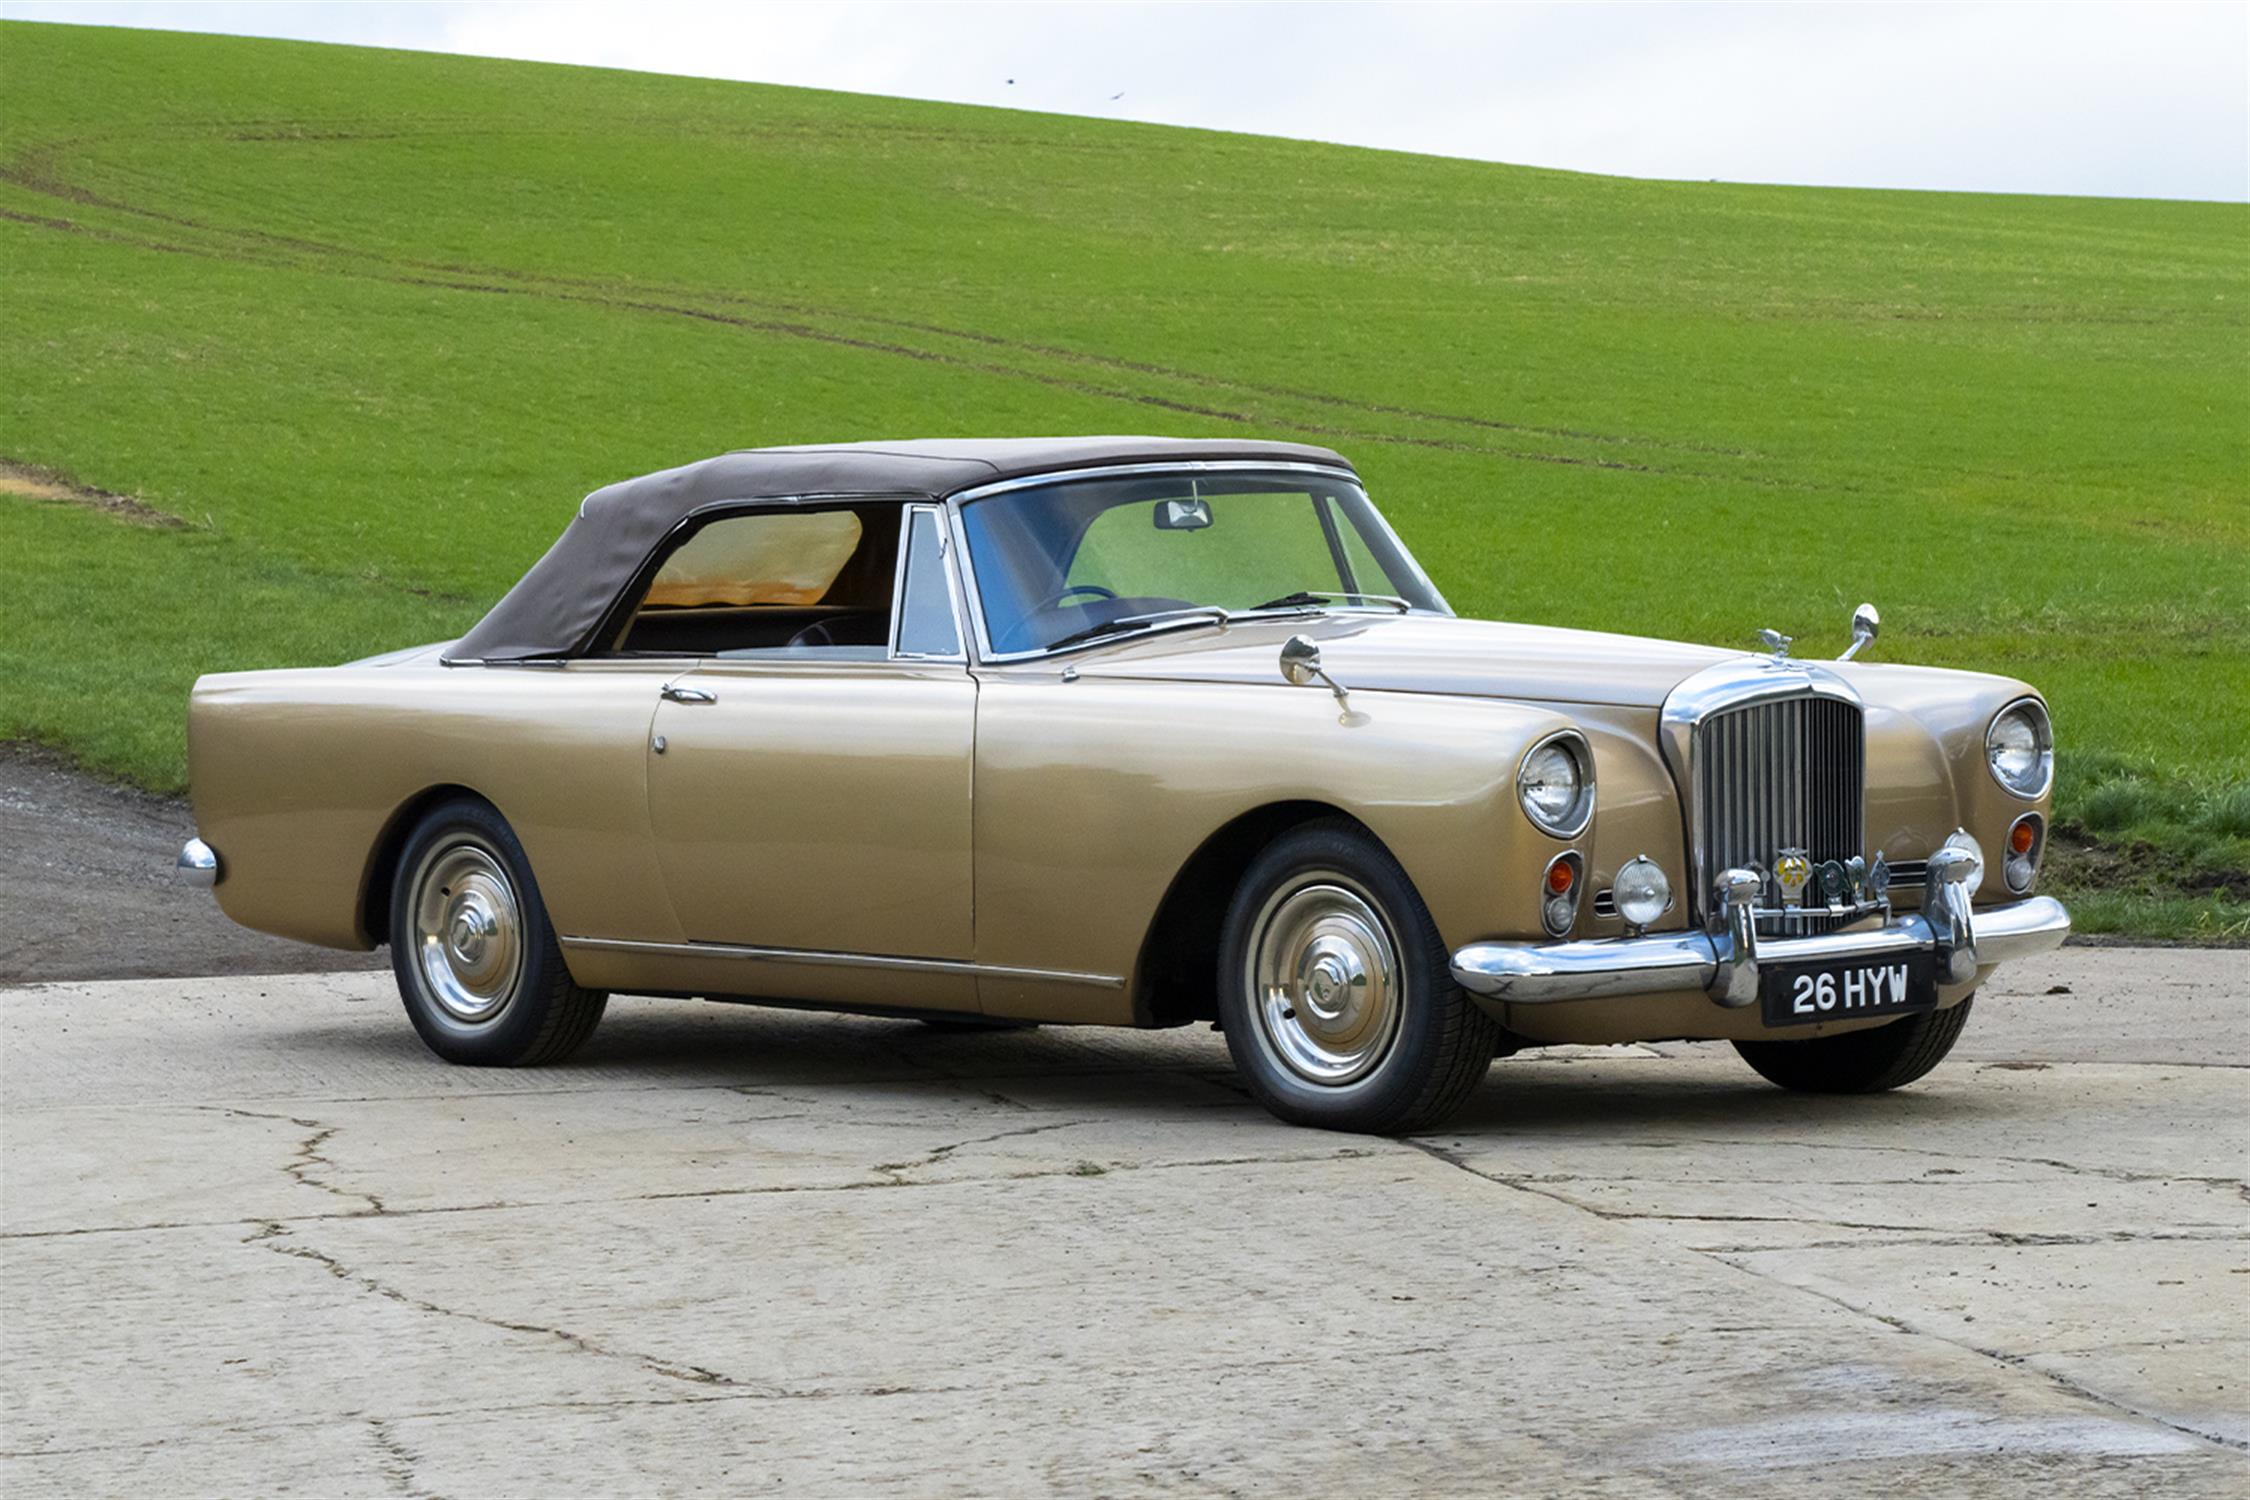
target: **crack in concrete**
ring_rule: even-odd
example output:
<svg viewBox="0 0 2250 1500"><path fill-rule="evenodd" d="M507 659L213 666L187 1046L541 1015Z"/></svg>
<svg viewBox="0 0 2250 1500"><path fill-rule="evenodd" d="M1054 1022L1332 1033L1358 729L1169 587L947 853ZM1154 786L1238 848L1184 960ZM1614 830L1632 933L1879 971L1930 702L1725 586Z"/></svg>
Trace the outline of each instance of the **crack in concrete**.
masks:
<svg viewBox="0 0 2250 1500"><path fill-rule="evenodd" d="M1859 1250L1903 1248L2034 1248L2177 1242L2214 1243L2250 1242L2243 1230L2229 1226L2208 1226L2209 1232L2198 1232L2204 1225L2177 1231L2143 1231L2127 1230L2073 1234L2045 1234L1991 1230L1973 1230L1954 1233L1930 1232L1871 1241L1862 1238L1737 1245L1689 1245L1692 1249L1714 1256L1831 1250ZM1641 1215L1646 1218L1661 1219L1662 1215Z"/></svg>
<svg viewBox="0 0 2250 1500"><path fill-rule="evenodd" d="M2019 1354L1979 1345L1855 1303L1838 1294L1820 1288L1782 1280L1723 1255L1709 1253L1710 1258L1772 1284L1789 1287L1886 1326L1907 1336L1929 1338L1980 1356L2011 1369L2031 1373L2099 1406L2144 1420L2210 1444L2239 1451L2250 1450L2250 1441L2207 1431L2109 1395L2068 1376L2032 1362L2040 1353Z"/></svg>
<svg viewBox="0 0 2250 1500"><path fill-rule="evenodd" d="M1634 1149L1704 1149L1714 1147L1753 1149L1782 1148L1794 1151L1864 1152L1913 1156L1949 1162L1962 1160L2048 1168L2072 1175L2091 1176L2128 1183L2199 1184L2250 1192L2250 1180L2230 1177L2135 1171L2131 1169L2074 1163L2056 1158L2016 1156L1927 1147L1875 1144L1853 1141L1812 1141L1776 1138L1747 1139L1710 1137L1615 1142Z"/></svg>
<svg viewBox="0 0 2250 1500"><path fill-rule="evenodd" d="M1859 1304L1823 1289L1775 1277L1755 1266L1721 1253L1689 1245L1682 1248L1765 1283L1802 1292L1905 1335L1936 1340L2007 1367L2042 1378L2084 1400L2213 1445L2236 1450L2250 1449L2250 1442L2205 1431L2113 1397L2046 1368L2028 1362L2033 1356L2016 1354L1971 1343ZM1455 1152L1423 1140L1405 1137L1400 1143L1441 1163L1498 1186L1538 1196L1599 1219L1650 1217L1607 1214L1561 1195L1479 1169ZM1869 1149L1910 1151L1914 1148L1832 1146L1836 1149Z"/></svg>
<svg viewBox="0 0 2250 1500"><path fill-rule="evenodd" d="M379 1469L399 1494L418 1500L444 1500L437 1492L421 1485L418 1478L420 1458L399 1440L385 1419L371 1416L367 1421L368 1431L379 1453Z"/></svg>
<svg viewBox="0 0 2250 1500"><path fill-rule="evenodd" d="M692 1383L780 1394L777 1388L765 1387L698 1366L635 1351L614 1349L581 1334L560 1327L515 1321L446 1306L411 1294L352 1267L336 1257L309 1245L284 1243L292 1232L279 1221L261 1221L259 1232L243 1239L242 1243L318 1265L335 1278L400 1305L434 1316L460 1319L510 1333L554 1340L574 1351L605 1358L627 1361L654 1375Z"/></svg>
<svg viewBox="0 0 2250 1500"><path fill-rule="evenodd" d="M1464 1167L1487 1180L1524 1190L1608 1220L1698 1223L1765 1223L1818 1225L1898 1236L1919 1236L1922 1243L1989 1244L2008 1246L2082 1245L2171 1240L2225 1240L2245 1238L2243 1230L2231 1225L2185 1225L2176 1230L2126 1230L2091 1233L2048 1233L1986 1228L1968 1228L1945 1232L1926 1224L1898 1224L1837 1219L1811 1214L1694 1213L1605 1207L1547 1188L1551 1178L1500 1174ZM1916 1242L1892 1238L1877 1242L1882 1245ZM1840 1241L1829 1243L1863 1245L1865 1241ZM1813 1248L1800 1244L1785 1248Z"/></svg>
<svg viewBox="0 0 2250 1500"><path fill-rule="evenodd" d="M358 1199L366 1204L363 1215L381 1215L387 1211L381 1198L371 1193L341 1188L313 1173L317 1166L336 1170L337 1164L321 1152L321 1148L341 1132L341 1127L328 1125L314 1119L263 1113L229 1106L194 1106L199 1109L215 1111L231 1117L285 1122L310 1132L280 1169L297 1184L347 1199Z"/></svg>
<svg viewBox="0 0 2250 1500"><path fill-rule="evenodd" d="M918 1160L876 1164L873 1170L895 1176L935 1165L967 1147L1013 1138L1030 1136L1079 1127L1100 1122L1086 1119L1072 1119L1004 1130L935 1147Z"/></svg>
<svg viewBox="0 0 2250 1500"><path fill-rule="evenodd" d="M698 1188L584 1198L494 1201L410 1208L386 1207L379 1216L366 1211L155 1222L143 1224L0 1232L0 1242L254 1226L319 1223L379 1217L391 1220L440 1215L525 1211L756 1196L902 1190L934 1191L1059 1178L1082 1178L1139 1172L1263 1165L1296 1166L1360 1158L1376 1154L1364 1148L1341 1148L1308 1155L1244 1156L1103 1165L1100 1173L1088 1173L1082 1161L1050 1168L992 1175L921 1181L892 1177L844 1182Z"/></svg>
<svg viewBox="0 0 2250 1500"><path fill-rule="evenodd" d="M390 1428L409 1422L440 1422L468 1417L481 1425L496 1416L557 1412L589 1412L697 1406L750 1401L819 1401L975 1394L986 1399L996 1393L1035 1390L1051 1383L1054 1377L1041 1373L1015 1379L934 1384L882 1384L794 1387L769 1394L754 1388L708 1389L649 1395L477 1403L393 1411L379 1417L350 1414L241 1424L228 1427L229 1434L252 1437L363 1422ZM41 1458L142 1451L168 1446L198 1432L191 1430L124 1442L74 1444L69 1446L0 1447L0 1458ZM1302 1368L1303 1356L1293 1353L1254 1359L1233 1358L1189 1367L1196 1373L1236 1376L1246 1371ZM1417 1345L1356 1351L1355 1360L1368 1363L1402 1359L1425 1359L1457 1352L1448 1344ZM1570 1347L1583 1341L1576 1333L1520 1341L1519 1348ZM1794 1332L1794 1325L1755 1324L1717 1331L1768 1334ZM1166 1366L1165 1373L1178 1375L1181 1366Z"/></svg>

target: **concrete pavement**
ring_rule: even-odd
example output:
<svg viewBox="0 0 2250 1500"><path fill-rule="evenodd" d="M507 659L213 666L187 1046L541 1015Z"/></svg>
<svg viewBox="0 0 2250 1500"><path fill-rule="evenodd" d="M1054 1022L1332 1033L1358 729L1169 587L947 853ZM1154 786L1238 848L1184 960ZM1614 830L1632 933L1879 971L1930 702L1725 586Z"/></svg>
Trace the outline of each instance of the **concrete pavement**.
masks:
<svg viewBox="0 0 2250 1500"><path fill-rule="evenodd" d="M128 1492L442 1496L769 1490L793 1495L1507 1493L1879 1492L1917 1484L1990 1493L2241 1495L2250 1476L2250 961L2240 952L2071 948L2003 976L1950 1061L1920 1086L1878 1099L1800 1099L1764 1085L1724 1047L1566 1049L1502 1060L1456 1128L1405 1143L1293 1131L1248 1104L1208 1031L943 1034L912 1024L627 998L570 1066L522 1073L448 1069L421 1050L383 974L59 984L0 991L0 1482L10 1496Z"/></svg>

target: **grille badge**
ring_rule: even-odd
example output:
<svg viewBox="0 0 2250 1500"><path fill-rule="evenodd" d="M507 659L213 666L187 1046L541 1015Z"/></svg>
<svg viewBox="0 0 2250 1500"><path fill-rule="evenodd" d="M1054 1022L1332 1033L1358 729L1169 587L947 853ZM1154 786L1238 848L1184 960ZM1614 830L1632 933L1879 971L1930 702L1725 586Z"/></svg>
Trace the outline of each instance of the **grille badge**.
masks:
<svg viewBox="0 0 2250 1500"><path fill-rule="evenodd" d="M1775 876L1784 905L1790 907L1799 906L1814 869L1807 851L1801 848L1781 850L1775 864Z"/></svg>

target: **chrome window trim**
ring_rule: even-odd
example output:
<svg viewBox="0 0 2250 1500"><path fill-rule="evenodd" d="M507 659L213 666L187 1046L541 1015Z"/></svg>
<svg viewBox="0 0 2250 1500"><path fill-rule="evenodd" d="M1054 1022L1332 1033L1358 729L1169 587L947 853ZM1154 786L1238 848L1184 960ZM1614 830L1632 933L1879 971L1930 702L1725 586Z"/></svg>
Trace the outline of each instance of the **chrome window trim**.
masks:
<svg viewBox="0 0 2250 1500"><path fill-rule="evenodd" d="M1121 476L1207 473L1306 473L1350 482L1366 496L1365 486L1356 471L1346 466L1294 460L1197 460L1082 467L1022 476L956 491L945 499L959 575L978 665L1007 665L1062 657L1119 644L1117 637L1001 654L992 648L962 513L963 506L994 495L1074 480ZM1449 616L1450 606L1369 496L1368 504L1390 541ZM1138 639L1170 629L1214 625L1208 618L1189 618L1174 626L1160 626L1124 638ZM1341 606L1321 611L1330 614L1396 614L1394 610Z"/></svg>
<svg viewBox="0 0 2250 1500"><path fill-rule="evenodd" d="M1593 822L1597 797L1597 780L1590 742L1583 732L1575 728L1563 728L1542 736L1527 747L1520 758L1514 780L1520 809L1534 829L1551 838L1566 841L1578 839ZM1547 826L1532 814L1523 797L1523 778L1532 757L1546 745L1563 740L1575 741L1582 774L1584 801L1583 813L1575 824L1560 828Z"/></svg>
<svg viewBox="0 0 2250 1500"><path fill-rule="evenodd" d="M957 490L948 497L949 503L962 504L1018 489L1043 486L1070 479L1146 474L1217 472L1303 472L1346 478L1358 483L1356 471L1344 465L1278 459L1272 460L1177 460L1068 468L1021 476Z"/></svg>
<svg viewBox="0 0 2250 1500"><path fill-rule="evenodd" d="M2055 779L2055 744L2051 712L2038 694L2022 694L2005 704L1988 719L1983 742L1982 756L1989 776L2009 797L2026 802L2036 802L2052 791ZM1999 721L2012 711L2026 705L2036 708L2045 730L2045 777L2037 790L2028 793L2018 790L2001 778L1991 759L1992 734Z"/></svg>
<svg viewBox="0 0 2250 1500"><path fill-rule="evenodd" d="M968 633L962 628L960 591L952 560L958 551L944 506L933 502L901 505L899 549L895 572L891 627L888 643L888 658L895 662L966 663ZM954 619L957 650L945 653L908 652L901 648L906 602L906 577L915 520L920 514L933 517L939 546L938 569L945 584L949 607Z"/></svg>
<svg viewBox="0 0 2250 1500"><path fill-rule="evenodd" d="M749 962L773 962L825 967L865 968L897 972L956 975L975 978L1014 979L1077 984L1116 989L1125 987L1123 976L981 963L973 961L698 942L673 942L565 936L558 939L564 948L591 951L634 953L671 957L715 958Z"/></svg>

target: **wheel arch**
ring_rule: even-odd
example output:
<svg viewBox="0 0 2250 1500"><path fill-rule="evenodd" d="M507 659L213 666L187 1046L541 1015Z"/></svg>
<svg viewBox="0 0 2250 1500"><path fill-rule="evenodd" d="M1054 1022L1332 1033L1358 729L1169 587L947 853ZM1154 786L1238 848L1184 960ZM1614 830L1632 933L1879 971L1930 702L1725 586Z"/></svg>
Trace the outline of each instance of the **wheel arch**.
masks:
<svg viewBox="0 0 2250 1500"><path fill-rule="evenodd" d="M1350 811L1324 801L1299 799L1268 803L1239 814L1209 835L1174 875L1142 941L1135 966L1132 1002L1135 1024L1146 1027L1168 1027L1218 1019L1214 979L1226 913L1242 877L1256 856L1283 833L1308 823L1328 819L1345 819L1381 847L1383 841Z"/></svg>
<svg viewBox="0 0 2250 1500"><path fill-rule="evenodd" d="M489 798L462 783L442 783L429 786L404 800L388 817L371 849L362 876L357 910L360 935L369 947L382 946L388 942L390 905L395 884L399 858L411 833L430 809L449 801L472 800L496 807Z"/></svg>

